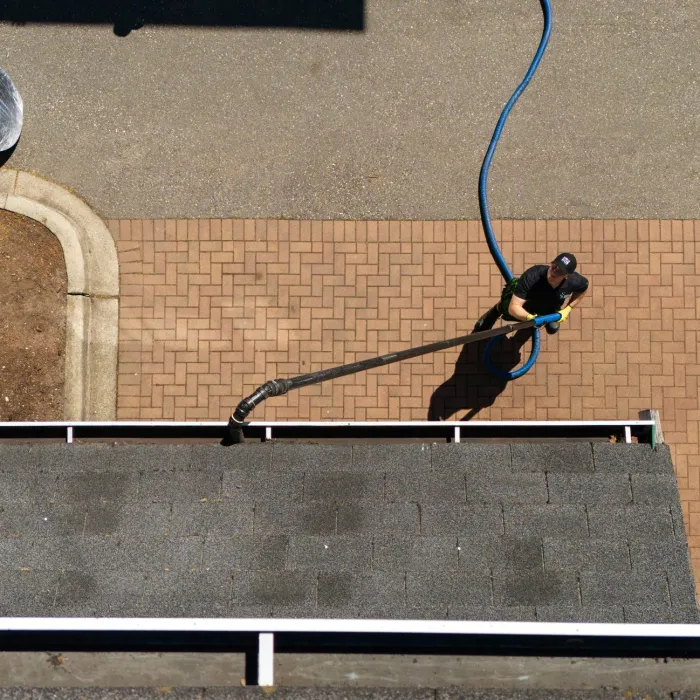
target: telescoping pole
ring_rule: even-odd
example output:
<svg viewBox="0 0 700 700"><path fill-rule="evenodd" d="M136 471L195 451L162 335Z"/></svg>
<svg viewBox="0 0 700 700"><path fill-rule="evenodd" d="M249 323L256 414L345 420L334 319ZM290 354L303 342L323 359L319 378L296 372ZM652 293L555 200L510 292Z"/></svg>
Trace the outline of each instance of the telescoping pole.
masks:
<svg viewBox="0 0 700 700"><path fill-rule="evenodd" d="M540 326L560 319L560 315L556 313L550 315L538 316L532 320L515 324L504 325L500 327L433 343L352 363L310 373L287 379L273 379L258 387L254 393L241 401L229 419L227 430L230 444L243 442L243 427L248 414L260 403L270 397L283 395L292 390L393 363L460 345L464 345L503 335L523 329Z"/></svg>

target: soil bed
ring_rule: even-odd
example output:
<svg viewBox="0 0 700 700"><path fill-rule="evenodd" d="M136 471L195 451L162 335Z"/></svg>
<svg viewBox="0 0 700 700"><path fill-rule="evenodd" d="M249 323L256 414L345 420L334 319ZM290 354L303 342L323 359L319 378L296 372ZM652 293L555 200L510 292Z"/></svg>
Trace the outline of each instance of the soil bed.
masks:
<svg viewBox="0 0 700 700"><path fill-rule="evenodd" d="M64 365L67 280L63 250L56 236L40 223L32 219L0 209L0 421L32 421L62 420L64 396Z"/></svg>

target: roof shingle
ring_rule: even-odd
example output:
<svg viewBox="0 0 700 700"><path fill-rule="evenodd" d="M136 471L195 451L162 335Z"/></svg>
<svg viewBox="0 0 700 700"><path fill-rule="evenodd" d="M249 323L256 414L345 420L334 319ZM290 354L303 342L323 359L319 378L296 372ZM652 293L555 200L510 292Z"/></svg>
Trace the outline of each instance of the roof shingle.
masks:
<svg viewBox="0 0 700 700"><path fill-rule="evenodd" d="M667 622L699 621L676 483L668 449L636 445L586 443L325 445L255 442L231 448L209 445L0 445L0 616L106 615L111 616L271 616Z"/></svg>

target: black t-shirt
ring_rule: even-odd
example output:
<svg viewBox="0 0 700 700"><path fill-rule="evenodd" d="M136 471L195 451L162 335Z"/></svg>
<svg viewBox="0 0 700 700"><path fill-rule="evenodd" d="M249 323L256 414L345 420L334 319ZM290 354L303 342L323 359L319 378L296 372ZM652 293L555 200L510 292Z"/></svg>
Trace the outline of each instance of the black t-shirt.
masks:
<svg viewBox="0 0 700 700"><path fill-rule="evenodd" d="M535 265L526 270L519 278L514 294L518 297L526 300L524 307L529 313L542 314L552 313L561 308L563 303L569 295L586 291L589 284L587 279L576 272L569 275L558 287L554 288L549 284L547 277L548 265Z"/></svg>

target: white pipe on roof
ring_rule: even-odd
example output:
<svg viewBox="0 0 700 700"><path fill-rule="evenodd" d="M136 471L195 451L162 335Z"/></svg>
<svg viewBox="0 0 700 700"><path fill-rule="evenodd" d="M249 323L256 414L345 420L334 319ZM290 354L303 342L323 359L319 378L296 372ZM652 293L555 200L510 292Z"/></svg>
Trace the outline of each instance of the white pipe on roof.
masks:
<svg viewBox="0 0 700 700"><path fill-rule="evenodd" d="M46 617L2 617L0 621L0 631L46 632L183 632L328 633L444 634L479 635L610 637L700 638L700 624L658 624L480 621L373 620L354 619L222 618L101 618L75 617L70 618Z"/></svg>
<svg viewBox="0 0 700 700"><path fill-rule="evenodd" d="M648 420L559 421L466 421L366 421L362 422L344 421L253 421L245 423L251 427L402 427L410 428L419 426L439 428L460 426L467 429L471 426L481 427L518 426L566 427L607 426L616 427L653 426L656 422ZM46 427L205 427L225 427L227 422L186 422L164 421L57 421L55 422L0 422L0 428L11 427L29 428Z"/></svg>

